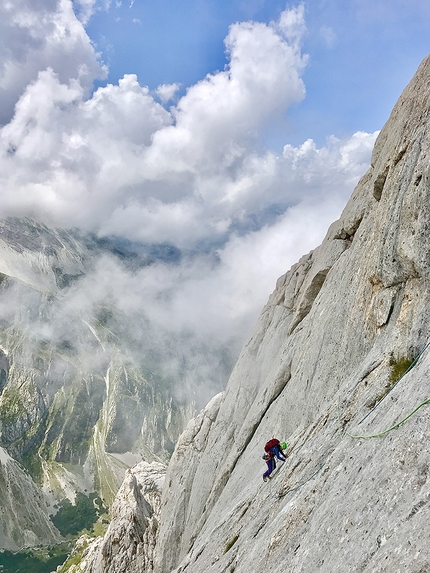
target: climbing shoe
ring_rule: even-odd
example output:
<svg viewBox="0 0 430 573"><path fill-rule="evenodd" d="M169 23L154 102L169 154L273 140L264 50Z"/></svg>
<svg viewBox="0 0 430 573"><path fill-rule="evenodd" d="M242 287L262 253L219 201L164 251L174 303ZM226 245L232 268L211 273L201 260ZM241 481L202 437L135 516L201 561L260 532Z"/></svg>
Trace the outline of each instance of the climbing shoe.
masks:
<svg viewBox="0 0 430 573"><path fill-rule="evenodd" d="M263 481L266 482L270 480L270 477L268 476L263 476Z"/></svg>

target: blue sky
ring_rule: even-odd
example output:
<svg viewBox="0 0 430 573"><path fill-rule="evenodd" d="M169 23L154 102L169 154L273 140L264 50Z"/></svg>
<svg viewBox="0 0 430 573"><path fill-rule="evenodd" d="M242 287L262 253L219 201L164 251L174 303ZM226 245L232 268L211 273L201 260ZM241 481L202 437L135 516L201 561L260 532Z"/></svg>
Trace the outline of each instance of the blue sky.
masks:
<svg viewBox="0 0 430 573"><path fill-rule="evenodd" d="M304 3L307 32L303 39L303 49L310 57L303 76L307 92L305 100L288 111L285 121L270 130L268 140L274 146L282 144L287 136L290 143L298 144L310 137L321 145L327 135L345 136L360 130L371 132L381 128L402 90L410 79L421 61L430 52L430 4L425 0L379 0L373 1L311 0ZM156 2L145 0L125 1L110 4L109 9L98 9L88 23L87 32L109 66L109 81L116 82L125 73L137 73L140 82L153 89L161 83L180 83L183 91L209 73L223 69L227 62L223 42L231 23L250 19L267 23L276 19L287 4L280 0L229 1L201 0L160 0Z"/></svg>
<svg viewBox="0 0 430 573"><path fill-rule="evenodd" d="M81 294L85 304L99 304L107 298L148 317L155 332L165 333L169 341L186 339L235 353L240 348L280 275L322 241L329 225L339 216L360 177L368 170L373 145L395 102L429 50L430 4L427 0L315 0L287 5L279 0L149 0L22 0L0 4L0 216L29 216L54 227L74 227L103 236L112 235L151 245L169 245L183 254L173 266L159 261L136 274L128 274L111 261L102 261L89 279L96 288Z"/></svg>

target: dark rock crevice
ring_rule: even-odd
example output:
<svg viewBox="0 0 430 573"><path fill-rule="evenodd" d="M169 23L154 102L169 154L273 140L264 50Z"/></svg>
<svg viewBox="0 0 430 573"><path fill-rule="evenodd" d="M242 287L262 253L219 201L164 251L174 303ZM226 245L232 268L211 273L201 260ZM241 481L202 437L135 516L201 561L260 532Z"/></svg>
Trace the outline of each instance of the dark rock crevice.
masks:
<svg viewBox="0 0 430 573"><path fill-rule="evenodd" d="M335 235L332 239L338 239L350 242L351 244L359 227L363 220L363 215L361 215L350 224L350 225L342 227Z"/></svg>
<svg viewBox="0 0 430 573"><path fill-rule="evenodd" d="M309 313L315 300L319 293L326 279L328 273L330 269L328 268L317 272L306 289L296 313L295 317L290 326L289 335L295 330L298 325Z"/></svg>
<svg viewBox="0 0 430 573"><path fill-rule="evenodd" d="M374 181L373 191L373 195L376 200L376 201L380 201L382 194L383 189L385 185L389 170L389 166L386 166L384 170L380 173L377 176Z"/></svg>

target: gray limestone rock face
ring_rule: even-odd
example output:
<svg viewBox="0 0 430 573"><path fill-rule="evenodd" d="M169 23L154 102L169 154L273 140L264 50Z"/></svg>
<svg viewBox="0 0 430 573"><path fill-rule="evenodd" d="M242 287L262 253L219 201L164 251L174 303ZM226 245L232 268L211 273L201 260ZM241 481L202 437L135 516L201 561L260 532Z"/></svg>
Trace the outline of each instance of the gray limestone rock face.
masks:
<svg viewBox="0 0 430 573"><path fill-rule="evenodd" d="M0 222L0 273L6 276L11 277L33 288L47 293L54 294L85 274L92 267L93 263L88 255L88 250L68 232L61 230L53 230L30 219L9 218Z"/></svg>
<svg viewBox="0 0 430 573"><path fill-rule="evenodd" d="M48 501L30 477L17 462L10 457L4 449L0 447L0 546L5 549L15 551L22 548L42 544L55 544L61 540L61 536L48 517Z"/></svg>
<svg viewBox="0 0 430 573"><path fill-rule="evenodd" d="M430 400L430 346L417 363L362 424L358 423L387 392L392 364L403 358L415 358L430 339L430 61L427 57L403 93L376 142L370 167L359 183L339 220L332 224L321 246L308 254L281 277L237 363L224 394L219 396L191 423L179 442L167 472L162 501L155 573L320 572L417 572L430 570L428 535L430 488L429 472ZM288 441L288 457L267 484L261 478L266 466L261 458L265 442L274 436ZM382 434L422 405L417 411L395 429ZM383 433L375 438L357 438Z"/></svg>
<svg viewBox="0 0 430 573"><path fill-rule="evenodd" d="M79 572L94 573L152 573L161 497L161 491L164 480L166 468L163 464L155 462L150 463L142 462L127 470L124 481L117 495L111 510L111 521L107 532L103 538L98 538L89 545L84 552L80 564L66 569L67 573L75 573ZM81 549L78 544L77 550Z"/></svg>

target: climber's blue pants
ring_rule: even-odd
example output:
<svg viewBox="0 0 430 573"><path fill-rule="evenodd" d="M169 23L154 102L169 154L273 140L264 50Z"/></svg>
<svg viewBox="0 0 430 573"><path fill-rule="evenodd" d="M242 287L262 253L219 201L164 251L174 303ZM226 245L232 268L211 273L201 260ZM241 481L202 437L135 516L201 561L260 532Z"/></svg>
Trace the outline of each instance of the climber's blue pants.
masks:
<svg viewBox="0 0 430 573"><path fill-rule="evenodd" d="M270 458L270 459L266 461L266 463L268 467L267 471L263 474L263 477L267 477L272 473L276 466L275 460L272 458Z"/></svg>

